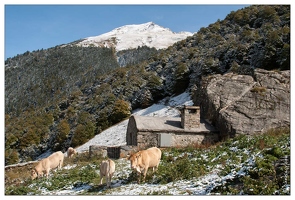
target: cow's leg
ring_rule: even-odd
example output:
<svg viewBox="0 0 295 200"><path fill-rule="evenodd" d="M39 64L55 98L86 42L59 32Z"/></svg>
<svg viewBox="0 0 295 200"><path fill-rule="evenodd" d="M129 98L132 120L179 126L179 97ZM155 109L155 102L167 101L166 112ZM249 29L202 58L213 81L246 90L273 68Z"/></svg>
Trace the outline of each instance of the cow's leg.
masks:
<svg viewBox="0 0 295 200"><path fill-rule="evenodd" d="M107 186L109 189L110 185L110 175L107 175L106 178Z"/></svg>
<svg viewBox="0 0 295 200"><path fill-rule="evenodd" d="M41 172L37 174L38 179L39 178L43 177L43 172Z"/></svg>
<svg viewBox="0 0 295 200"><path fill-rule="evenodd" d="M158 169L159 163L158 163L155 168L155 171L159 170Z"/></svg>
<svg viewBox="0 0 295 200"><path fill-rule="evenodd" d="M144 170L143 179L144 182L145 180L148 169L147 166Z"/></svg>
<svg viewBox="0 0 295 200"><path fill-rule="evenodd" d="M100 175L100 185L102 185L102 183L103 179L102 181L103 177L101 173Z"/></svg>
<svg viewBox="0 0 295 200"><path fill-rule="evenodd" d="M47 178L48 180L49 176L49 173L50 169L46 169L46 171L45 175Z"/></svg>
<svg viewBox="0 0 295 200"><path fill-rule="evenodd" d="M61 169L63 164L63 160L60 161L59 169Z"/></svg>
<svg viewBox="0 0 295 200"><path fill-rule="evenodd" d="M109 187L111 187L111 184L112 174L109 174L109 178L108 183L109 181Z"/></svg>
<svg viewBox="0 0 295 200"><path fill-rule="evenodd" d="M61 160L60 160L58 165L57 170L60 170L61 168Z"/></svg>
<svg viewBox="0 0 295 200"><path fill-rule="evenodd" d="M43 172L41 172L37 174L37 178L39 178L43 177Z"/></svg>
<svg viewBox="0 0 295 200"><path fill-rule="evenodd" d="M137 176L138 178L137 183L140 184L141 174L140 172L137 172Z"/></svg>

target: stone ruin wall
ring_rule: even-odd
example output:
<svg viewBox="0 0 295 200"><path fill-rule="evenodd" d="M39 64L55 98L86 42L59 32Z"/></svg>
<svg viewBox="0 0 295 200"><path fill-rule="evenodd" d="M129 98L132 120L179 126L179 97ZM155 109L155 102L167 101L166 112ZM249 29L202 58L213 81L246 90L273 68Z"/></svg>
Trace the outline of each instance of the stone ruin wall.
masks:
<svg viewBox="0 0 295 200"><path fill-rule="evenodd" d="M146 132L138 132L138 141L137 145L139 149L144 149L155 146L158 147L187 147L191 145L202 144L206 144L210 143L211 144L215 143L219 141L219 135L215 133L164 133L158 132L160 133ZM170 135L171 138L168 145L161 145L160 136L162 134Z"/></svg>

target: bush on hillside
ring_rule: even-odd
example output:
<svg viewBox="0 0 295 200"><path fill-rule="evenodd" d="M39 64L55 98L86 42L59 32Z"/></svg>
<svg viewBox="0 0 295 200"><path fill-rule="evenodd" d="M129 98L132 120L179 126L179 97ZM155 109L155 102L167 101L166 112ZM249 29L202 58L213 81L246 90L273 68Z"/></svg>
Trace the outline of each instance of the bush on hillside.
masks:
<svg viewBox="0 0 295 200"><path fill-rule="evenodd" d="M115 102L113 109L111 113L110 118L113 124L117 123L125 119L131 115L131 107L129 103L123 100L119 99Z"/></svg>
<svg viewBox="0 0 295 200"><path fill-rule="evenodd" d="M95 126L92 122L88 122L85 124L78 124L75 130L75 132L71 142L71 146L74 147L80 146L81 145L85 143L89 140L93 138L95 135Z"/></svg>
<svg viewBox="0 0 295 200"><path fill-rule="evenodd" d="M5 150L5 165L9 165L11 164L18 163L19 161L18 151L15 149L7 149L9 150Z"/></svg>
<svg viewBox="0 0 295 200"><path fill-rule="evenodd" d="M96 128L95 124L95 120L92 115L91 115L87 112L84 111L79 114L78 120L78 124L74 132L74 135L72 139L71 144L72 147L76 147L85 143L89 140L95 136Z"/></svg>
<svg viewBox="0 0 295 200"><path fill-rule="evenodd" d="M67 120L66 119L62 119L64 120L61 120L57 126L57 131L55 139L55 144L58 144L56 145L55 146L55 150L58 150L62 148L62 145L66 140L70 131L70 126Z"/></svg>

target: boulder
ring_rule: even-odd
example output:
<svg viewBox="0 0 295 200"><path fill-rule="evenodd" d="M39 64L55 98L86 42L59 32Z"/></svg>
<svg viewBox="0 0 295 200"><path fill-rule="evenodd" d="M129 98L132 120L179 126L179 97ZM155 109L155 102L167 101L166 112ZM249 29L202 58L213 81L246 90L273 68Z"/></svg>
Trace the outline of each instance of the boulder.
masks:
<svg viewBox="0 0 295 200"><path fill-rule="evenodd" d="M289 127L290 125L290 70L284 71L269 71L261 69L255 69L253 76L245 75L241 75L230 73L222 75L214 75L207 77L202 80L202 86L198 88L195 94L194 100L195 105L200 105L201 109L201 117L204 118L217 128L222 136L233 136L237 134L247 134L249 135L262 133L272 128Z"/></svg>

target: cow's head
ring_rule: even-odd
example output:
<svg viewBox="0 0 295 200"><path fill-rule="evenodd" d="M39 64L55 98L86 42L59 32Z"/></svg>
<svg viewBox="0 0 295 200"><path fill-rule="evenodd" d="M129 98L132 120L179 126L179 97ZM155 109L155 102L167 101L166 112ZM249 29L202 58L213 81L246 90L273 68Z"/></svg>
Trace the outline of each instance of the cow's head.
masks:
<svg viewBox="0 0 295 200"><path fill-rule="evenodd" d="M139 152L137 153L136 153L132 155L127 159L130 160L131 164L131 168L132 170L136 170L137 172L141 173L140 167L139 165L140 163L138 162L141 162L141 153Z"/></svg>
<svg viewBox="0 0 295 200"><path fill-rule="evenodd" d="M36 170L34 169L32 169L31 172L31 179L33 180L38 177L38 174Z"/></svg>

